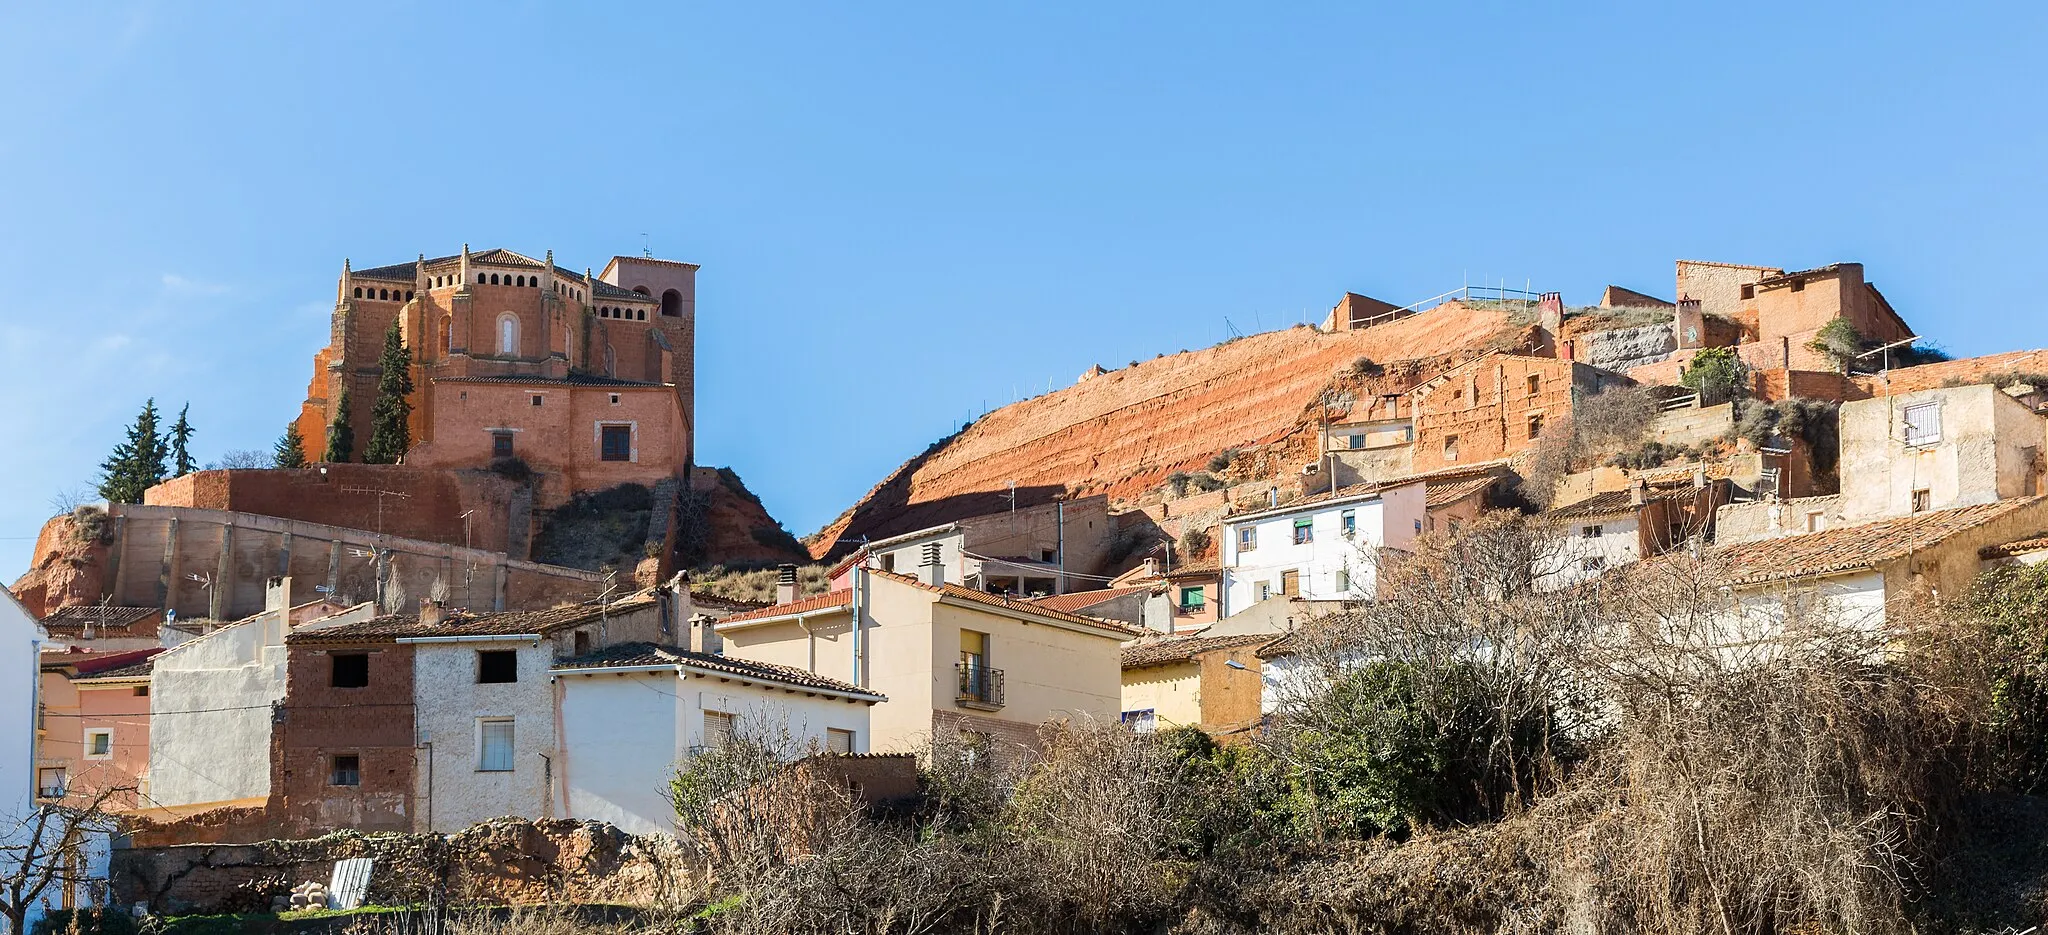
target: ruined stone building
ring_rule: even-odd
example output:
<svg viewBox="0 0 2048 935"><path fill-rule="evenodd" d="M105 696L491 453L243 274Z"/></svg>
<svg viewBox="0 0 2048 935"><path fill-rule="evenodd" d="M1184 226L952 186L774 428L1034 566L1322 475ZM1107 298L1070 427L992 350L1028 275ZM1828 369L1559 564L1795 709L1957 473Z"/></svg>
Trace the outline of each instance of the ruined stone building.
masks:
<svg viewBox="0 0 2048 935"><path fill-rule="evenodd" d="M680 473L692 459L694 431L695 264L644 257L614 256L600 274L555 266L551 250L540 260L501 248L472 253L465 244L462 253L356 271L345 261L337 287L330 342L315 355L314 371L297 425L311 460L327 460L325 445L344 390L350 395L349 417L358 456L370 437L385 335L395 321L413 355L411 441L405 464L424 467L481 468L515 458L542 476L544 501L627 482L651 484Z"/></svg>

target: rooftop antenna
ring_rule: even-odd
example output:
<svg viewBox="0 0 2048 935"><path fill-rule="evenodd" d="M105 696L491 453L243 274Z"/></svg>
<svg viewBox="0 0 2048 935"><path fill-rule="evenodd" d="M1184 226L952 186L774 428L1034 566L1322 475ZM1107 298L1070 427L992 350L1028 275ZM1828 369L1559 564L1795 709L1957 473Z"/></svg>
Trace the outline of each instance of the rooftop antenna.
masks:
<svg viewBox="0 0 2048 935"><path fill-rule="evenodd" d="M652 258L651 245L646 232L642 232L643 240L643 257Z"/></svg>

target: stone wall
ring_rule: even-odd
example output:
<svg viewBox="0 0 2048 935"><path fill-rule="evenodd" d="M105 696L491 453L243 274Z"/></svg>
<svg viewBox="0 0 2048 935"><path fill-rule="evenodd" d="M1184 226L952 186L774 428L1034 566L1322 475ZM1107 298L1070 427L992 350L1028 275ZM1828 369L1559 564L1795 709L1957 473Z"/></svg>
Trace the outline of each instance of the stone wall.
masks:
<svg viewBox="0 0 2048 935"><path fill-rule="evenodd" d="M145 491L144 504L249 513L507 553L516 558L528 558L529 522L512 532L510 518L522 495L532 504L526 484L489 471L346 463L311 466L303 469L207 470L171 479Z"/></svg>
<svg viewBox="0 0 2048 935"><path fill-rule="evenodd" d="M1678 347L1672 323L1666 322L1655 324L1605 330L1581 335L1569 340L1573 359L1594 366L1621 372L1667 359Z"/></svg>
<svg viewBox="0 0 2048 935"><path fill-rule="evenodd" d="M600 822L502 820L446 836L342 832L312 840L136 847L115 851L112 864L113 904L146 903L153 913L216 913L267 906L271 897L305 881L328 882L335 861L362 856L374 859L368 896L372 904L398 905L428 903L507 904L598 903L644 907L678 904L700 874L673 838L665 835L632 836Z"/></svg>

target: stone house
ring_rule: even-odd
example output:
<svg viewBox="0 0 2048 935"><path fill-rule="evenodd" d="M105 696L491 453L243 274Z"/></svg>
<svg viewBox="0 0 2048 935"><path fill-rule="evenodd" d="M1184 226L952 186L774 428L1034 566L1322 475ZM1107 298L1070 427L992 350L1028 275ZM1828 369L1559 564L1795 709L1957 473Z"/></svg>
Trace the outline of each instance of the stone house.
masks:
<svg viewBox="0 0 2048 935"><path fill-rule="evenodd" d="M1141 732L1177 726L1195 726L1217 737L1238 734L1256 727L1262 719L1262 663L1255 650L1275 638L1268 633L1210 637L1198 636L1149 640L1126 645L1121 652L1123 723Z"/></svg>
<svg viewBox="0 0 2048 935"><path fill-rule="evenodd" d="M73 805L89 804L105 791L125 789L102 803L109 809L133 809L148 799L151 660L161 649L110 652L55 651L43 653L38 707L39 743L36 762L38 798Z"/></svg>
<svg viewBox="0 0 2048 935"><path fill-rule="evenodd" d="M931 563L920 568L921 578L855 565L846 572L846 588L729 617L715 625L727 657L774 664L837 680L888 697L869 712L874 752L915 752L936 738L955 737L1025 746L1035 745L1038 727L1049 720L1092 718L1106 723L1121 710L1116 646L1145 632L1114 621L1068 613L947 582L945 564Z"/></svg>
<svg viewBox="0 0 2048 935"><path fill-rule="evenodd" d="M160 806L225 805L261 805L272 793L271 758L274 707L286 697L285 636L294 627L339 625L374 615L372 604L343 609L320 600L292 606L292 578L277 578L267 587L265 610L175 646L153 659L150 699L150 799Z"/></svg>
<svg viewBox="0 0 2048 935"><path fill-rule="evenodd" d="M879 693L794 668L649 643L624 643L555 663L549 672L558 706L555 798L551 813L574 819L605 821L635 835L674 831L674 815L665 791L678 766L700 751L717 748L739 736L755 740L791 760L814 753L863 754L869 750L869 708L888 699Z"/></svg>
<svg viewBox="0 0 2048 935"><path fill-rule="evenodd" d="M557 661L621 643L659 641L673 631L675 608L652 593L608 603L572 605L547 610L476 615L450 614L429 600L418 615L387 615L336 626L303 629L288 636L288 686L279 711L271 811L273 819L301 834L335 829L451 832L497 817L555 818L556 707L549 671Z"/></svg>
<svg viewBox="0 0 2048 935"><path fill-rule="evenodd" d="M1070 574L1102 574L1113 529L1105 496L1097 495L975 516L866 543L842 559L829 572L834 589L844 589L854 566L905 573L924 566L934 547L950 581L983 591L1021 597L1065 594L1084 585Z"/></svg>
<svg viewBox="0 0 2048 935"><path fill-rule="evenodd" d="M1675 549L1692 540L1713 541L1716 510L1731 499L1732 485L1726 478L1709 481L1702 477L1693 482L1653 485L1639 478L1627 490L1606 492L1544 512L1540 520L1554 531L1554 547L1534 571L1543 589L1564 588L1616 568Z"/></svg>
<svg viewBox="0 0 2048 935"><path fill-rule="evenodd" d="M1990 384L1931 389L1846 403L1840 409L1842 495L1839 513L1845 522L1906 515L2047 493L2048 419Z"/></svg>
<svg viewBox="0 0 2048 935"><path fill-rule="evenodd" d="M1535 447L1547 427L1568 425L1577 400L1610 387L1631 384L1629 377L1574 361L1494 352L1447 370L1410 391L1414 421L1413 468L1419 473L1505 458Z"/></svg>

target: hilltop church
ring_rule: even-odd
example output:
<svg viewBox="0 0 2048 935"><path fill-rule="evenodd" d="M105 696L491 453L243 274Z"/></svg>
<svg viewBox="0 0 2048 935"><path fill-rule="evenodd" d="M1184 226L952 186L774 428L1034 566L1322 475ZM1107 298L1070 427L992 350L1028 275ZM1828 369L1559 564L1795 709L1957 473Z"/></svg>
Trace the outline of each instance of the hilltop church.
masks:
<svg viewBox="0 0 2048 935"><path fill-rule="evenodd" d="M343 262L328 345L315 354L313 374L297 425L309 460L357 460L369 439L385 334L395 321L413 355L412 445L403 462L415 467L484 468L517 460L549 481L548 500L628 482L651 484L680 473L693 458L694 286L698 265L648 257L614 256L599 275L555 266L552 250L539 260L502 248L473 253L466 244L460 254L359 270ZM346 391L355 446L350 458L329 458L324 447Z"/></svg>

